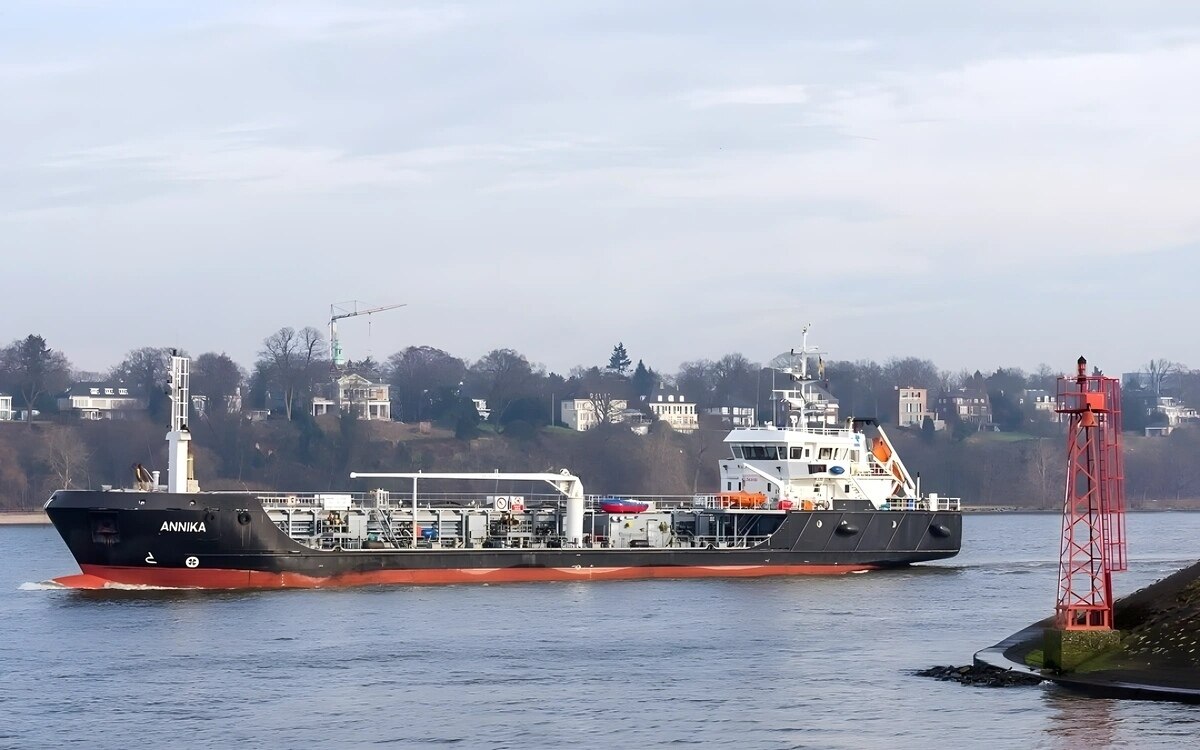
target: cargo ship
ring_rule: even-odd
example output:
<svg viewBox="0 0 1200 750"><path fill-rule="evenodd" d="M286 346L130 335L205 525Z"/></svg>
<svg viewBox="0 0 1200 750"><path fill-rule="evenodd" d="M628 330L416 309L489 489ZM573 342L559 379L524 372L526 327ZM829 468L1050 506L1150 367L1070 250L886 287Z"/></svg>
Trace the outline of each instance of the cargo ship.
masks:
<svg viewBox="0 0 1200 750"><path fill-rule="evenodd" d="M82 570L55 580L62 586L90 589L140 587L219 589L308 588L381 584L422 584L835 574L901 567L955 556L961 544L960 499L922 493L882 428L857 420L838 421L836 402L811 374L807 346L778 371L788 382L776 391L776 416L764 425L734 427L726 437L719 492L676 497L585 494L581 479L570 473L352 473L349 477L376 489L346 493L200 492L188 466L189 361L172 356L170 391L172 406L167 483L142 470L131 489L59 490L44 508ZM463 491L482 485L487 492Z"/></svg>

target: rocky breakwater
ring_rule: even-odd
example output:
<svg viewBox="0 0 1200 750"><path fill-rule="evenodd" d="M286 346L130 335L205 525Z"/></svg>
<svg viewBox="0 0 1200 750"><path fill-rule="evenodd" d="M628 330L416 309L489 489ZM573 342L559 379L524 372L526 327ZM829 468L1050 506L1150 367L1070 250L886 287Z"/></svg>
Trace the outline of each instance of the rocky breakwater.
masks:
<svg viewBox="0 0 1200 750"><path fill-rule="evenodd" d="M1200 564L1195 564L1116 602L1114 612L1116 631L1112 648L1065 670L1043 669L1043 632L1053 625L1051 618L1032 625L1001 643L976 655L976 664L1011 664L1014 668L1040 672L1046 679L1070 689L1101 696L1175 700L1200 703Z"/></svg>
<svg viewBox="0 0 1200 750"><path fill-rule="evenodd" d="M952 681L971 686L996 687L1010 687L1036 685L1043 681L1042 677L1011 670L1005 670L990 666L977 664L964 666L937 666L916 672L918 676L929 677L945 681Z"/></svg>

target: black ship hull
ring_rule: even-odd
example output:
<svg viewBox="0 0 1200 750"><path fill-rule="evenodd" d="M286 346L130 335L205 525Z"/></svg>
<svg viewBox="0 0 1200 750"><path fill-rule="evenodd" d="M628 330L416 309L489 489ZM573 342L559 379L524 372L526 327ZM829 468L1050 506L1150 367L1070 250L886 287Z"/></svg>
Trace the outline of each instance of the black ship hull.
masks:
<svg viewBox="0 0 1200 750"><path fill-rule="evenodd" d="M230 589L247 588L310 588L354 585L710 577L741 577L842 573L895 567L953 557L962 543L960 512L847 510L789 511L768 539L749 547L604 548L600 547L530 548L443 548L318 550L297 543L276 526L254 496L235 493L182 494L123 492L60 491L47 502L46 511L79 564L83 574L59 579L60 584L83 588L101 588L116 585Z"/></svg>

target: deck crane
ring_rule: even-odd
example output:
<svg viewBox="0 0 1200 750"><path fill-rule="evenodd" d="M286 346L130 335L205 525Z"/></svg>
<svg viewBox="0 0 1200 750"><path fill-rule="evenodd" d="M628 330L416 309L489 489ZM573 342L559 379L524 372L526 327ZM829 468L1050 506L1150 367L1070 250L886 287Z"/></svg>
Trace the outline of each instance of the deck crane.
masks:
<svg viewBox="0 0 1200 750"><path fill-rule="evenodd" d="M331 315L329 321L330 344L332 364L334 369L344 366L346 361L342 351L337 332L337 321L347 318L365 315L369 315L406 306L406 303L393 304L364 309L358 309L359 301L353 301L346 303L336 303L331 305Z"/></svg>

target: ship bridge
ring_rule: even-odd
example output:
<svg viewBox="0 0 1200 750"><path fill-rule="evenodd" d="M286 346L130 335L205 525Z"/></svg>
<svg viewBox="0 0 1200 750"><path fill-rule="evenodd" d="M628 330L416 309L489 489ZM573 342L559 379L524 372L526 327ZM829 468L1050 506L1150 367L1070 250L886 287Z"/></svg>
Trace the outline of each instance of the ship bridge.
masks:
<svg viewBox="0 0 1200 750"><path fill-rule="evenodd" d="M896 500L914 500L917 495L917 488L883 431L873 440L850 424L845 427L779 427L771 426L735 429L725 439L731 455L720 462L721 492L761 495L766 505L775 506L780 504L819 508L831 507L834 501L859 501L881 509Z"/></svg>

